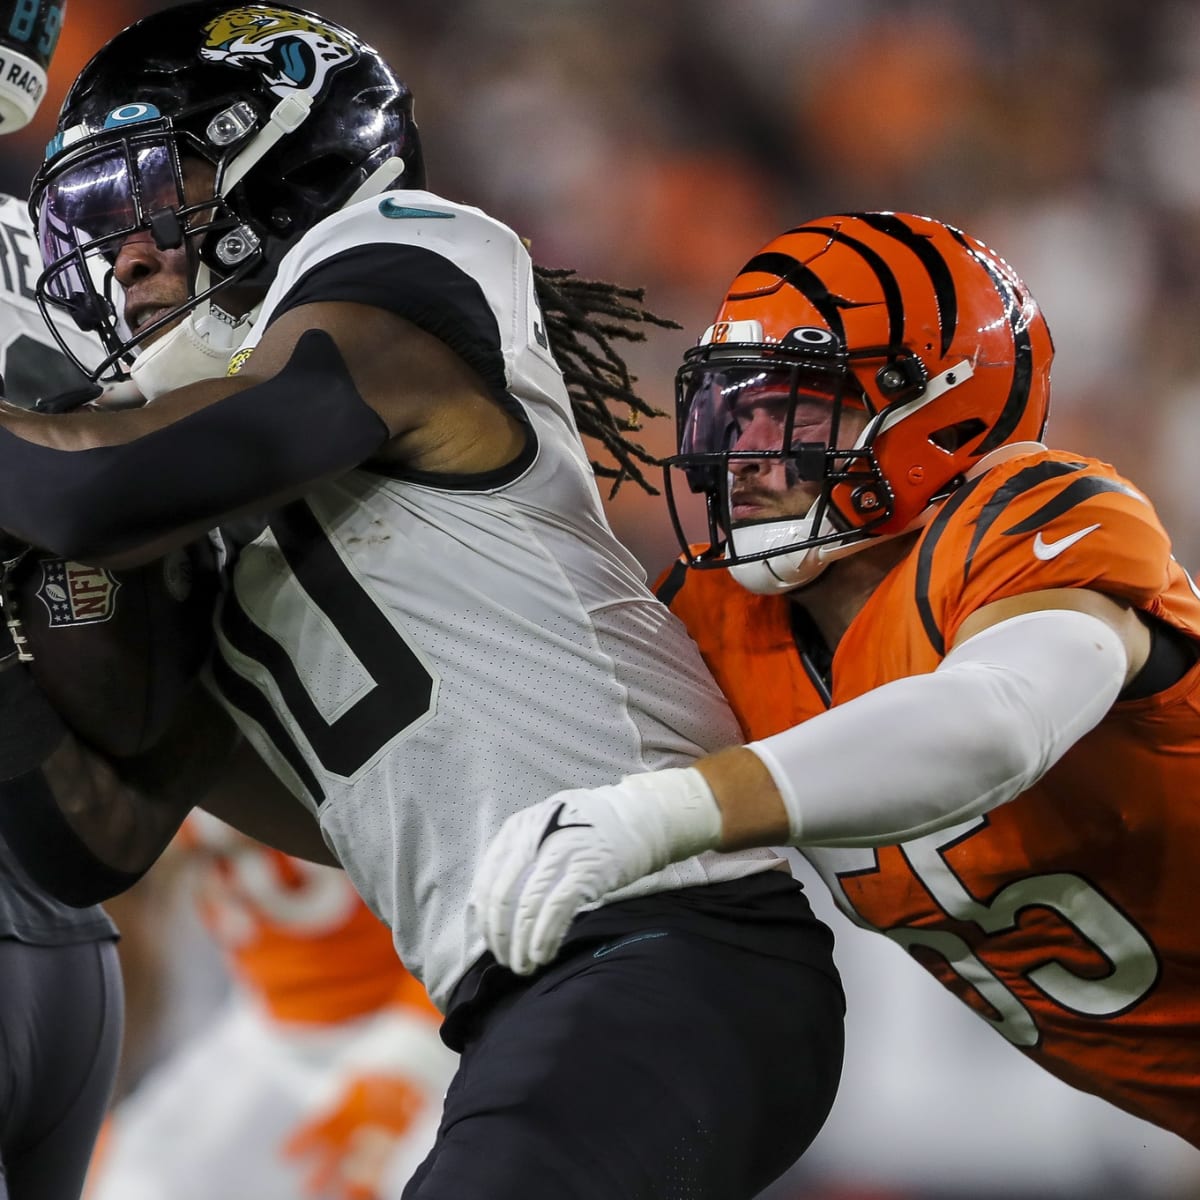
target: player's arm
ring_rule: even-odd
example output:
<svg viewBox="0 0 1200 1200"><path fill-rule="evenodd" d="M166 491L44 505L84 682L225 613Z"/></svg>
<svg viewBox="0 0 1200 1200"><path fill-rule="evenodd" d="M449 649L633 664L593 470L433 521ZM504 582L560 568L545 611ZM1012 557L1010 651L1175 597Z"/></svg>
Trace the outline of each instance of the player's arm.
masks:
<svg viewBox="0 0 1200 1200"><path fill-rule="evenodd" d="M132 758L108 758L70 732L14 657L0 668L0 832L31 876L47 893L83 907L122 892L138 880L161 855L191 809L200 802L244 832L292 854L336 865L312 817L281 786L246 744L222 709L198 685L181 704L167 732L152 748Z"/></svg>
<svg viewBox="0 0 1200 1200"><path fill-rule="evenodd" d="M1062 588L1007 597L976 610L962 624L949 654L935 672L899 680L772 738L707 757L695 765L710 787L721 818L720 850L785 843L799 845L871 845L895 842L933 831L1004 803L1028 788L1105 715L1122 688L1139 673L1150 651L1150 632L1143 618L1130 606L1087 588ZM1038 622L1018 619L1044 613Z"/></svg>
<svg viewBox="0 0 1200 1200"><path fill-rule="evenodd" d="M578 908L656 869L705 850L781 844L861 846L899 843L984 813L1024 792L1105 716L1126 682L1139 672L1149 652L1149 631L1131 609L1101 594L1083 589L1056 589L992 603L974 613L936 671L894 681L772 737L700 759L694 766L630 776L609 787L565 791L510 818L488 850L476 876L471 902L494 954L522 973L551 960Z"/></svg>
<svg viewBox="0 0 1200 1200"><path fill-rule="evenodd" d="M524 447L524 430L498 405L482 379L443 342L399 316L373 306L340 301L303 304L284 313L268 327L241 375L181 387L138 409L48 415L0 405L0 527L30 543L77 560L106 564L142 562L191 540L235 513L269 511L368 460L396 462L424 471L482 472L507 464Z"/></svg>
<svg viewBox="0 0 1200 1200"><path fill-rule="evenodd" d="M341 864L325 842L318 823L303 805L286 789L249 742L241 738L231 756L228 767L217 782L198 802L200 807L218 817L243 835L297 858L339 868Z"/></svg>
<svg viewBox="0 0 1200 1200"><path fill-rule="evenodd" d="M154 748L132 759L110 759L87 745L68 729L14 655L0 666L0 831L33 880L51 895L80 906L100 901L131 886L161 854L194 803L217 779L233 746L226 729L206 719L207 705L184 702L167 733Z"/></svg>

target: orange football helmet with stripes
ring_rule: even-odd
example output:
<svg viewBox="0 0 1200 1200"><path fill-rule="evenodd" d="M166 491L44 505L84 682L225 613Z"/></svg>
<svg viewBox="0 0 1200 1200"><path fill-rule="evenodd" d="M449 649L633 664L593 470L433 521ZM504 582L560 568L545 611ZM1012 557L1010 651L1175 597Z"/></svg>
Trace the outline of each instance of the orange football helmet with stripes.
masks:
<svg viewBox="0 0 1200 1200"><path fill-rule="evenodd" d="M880 212L836 215L807 222L772 240L750 259L734 280L712 325L685 358L677 378L678 453L667 461L667 496L675 527L693 566L730 566L741 581L756 591L787 590L811 581L829 561L923 524L973 467L1011 444L1040 440L1047 415L1053 342L1037 303L1011 267L988 247L943 222L910 214ZM730 496L733 476L755 460L785 464L789 483L804 482L816 498L803 519L755 521L735 519ZM708 542L699 552L681 517L679 475L707 500ZM771 446L742 439L752 399L772 396L777 436ZM796 413L823 402L830 407L824 442L804 441L816 426ZM852 429L839 445L839 424Z"/></svg>

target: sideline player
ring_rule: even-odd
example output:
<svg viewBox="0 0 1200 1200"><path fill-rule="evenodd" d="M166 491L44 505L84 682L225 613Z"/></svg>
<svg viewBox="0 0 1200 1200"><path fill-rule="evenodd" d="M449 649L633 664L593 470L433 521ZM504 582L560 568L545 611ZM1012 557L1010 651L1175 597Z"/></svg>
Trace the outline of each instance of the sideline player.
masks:
<svg viewBox="0 0 1200 1200"><path fill-rule="evenodd" d="M708 501L709 539L659 590L686 622L753 742L680 771L629 777L616 786L560 793L509 821L486 855L473 894L492 951L519 972L549 961L578 907L695 848L789 843L803 848L850 919L903 945L998 1032L1055 1075L1200 1146L1200 950L1190 913L1200 847L1200 719L1197 708L1200 593L1171 556L1169 542L1147 497L1104 464L1040 444L1049 399L1050 335L1034 299L1004 260L956 229L922 217L884 213L835 216L809 222L773 240L743 267L712 325L679 371L677 469ZM709 811L693 822L678 799L705 793ZM569 830L553 840L537 840L550 812Z"/></svg>
<svg viewBox="0 0 1200 1200"><path fill-rule="evenodd" d="M432 1145L444 1095L457 1059L437 1038L436 1011L394 954L389 931L369 912L340 869L295 860L251 841L215 818L199 812L189 818L171 850L173 885L198 904L206 930L220 950L233 985L218 1014L147 1074L109 1119L102 1150L89 1175L88 1200L204 1200L243 1194L266 1200L296 1200L304 1195L394 1199Z"/></svg>
<svg viewBox="0 0 1200 1200"><path fill-rule="evenodd" d="M144 558L220 524L230 563L212 684L249 742L224 769L228 723L197 699L148 765L100 764L71 739L32 686L21 697L26 738L3 792L26 801L17 831L30 866L65 894L87 899L126 887L154 858L210 776L247 833L268 805L267 840L295 837L309 854L335 852L369 905L391 925L399 954L447 1015L442 1036L463 1053L434 1151L404 1195L616 1199L677 1190L713 1200L750 1198L797 1159L825 1118L840 1073L842 1002L826 931L774 853L703 854L639 883L584 920L568 955L532 981L495 966L465 914L466 891L479 852L507 816L554 789L682 763L738 739L737 727L681 625L648 593L640 568L609 532L576 422L600 435L626 472L635 464L607 401L638 402L611 340L638 311L619 291L535 272L518 237L482 213L426 192L409 94L385 63L347 29L283 5L176 6L120 33L92 60L69 95L33 198L46 264L39 295L99 331L108 352L94 374L131 372L152 404L129 412L32 415L0 410L0 527L60 553L117 561ZM289 791L265 778L264 759Z"/></svg>
<svg viewBox="0 0 1200 1200"><path fill-rule="evenodd" d="M114 925L100 907L73 908L52 898L29 879L5 841L0 840L0 1047L0 1197L16 1200L76 1200L115 1079L122 1031L123 996ZM23 202L0 194L0 362L6 398L21 406L85 383L82 374L59 349L37 307L34 290L40 256ZM57 3L4 0L0 6L0 134L14 131L30 121L46 88L46 69L55 48L64 5ZM17 669L14 649L7 630L0 630L0 672ZM79 353L89 352L88 338L71 327L61 333ZM5 712L3 738L11 737L9 714Z"/></svg>

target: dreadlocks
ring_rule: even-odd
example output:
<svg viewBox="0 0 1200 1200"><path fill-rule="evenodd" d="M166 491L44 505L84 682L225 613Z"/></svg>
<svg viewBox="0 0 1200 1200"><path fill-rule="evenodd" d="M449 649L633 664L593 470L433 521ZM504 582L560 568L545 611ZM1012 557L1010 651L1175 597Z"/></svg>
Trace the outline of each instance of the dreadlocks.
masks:
<svg viewBox="0 0 1200 1200"><path fill-rule="evenodd" d="M575 270L533 267L537 297L545 319L547 336L566 382L579 432L600 442L618 465L610 466L591 460L596 475L614 480L609 498L630 478L652 496L659 492L646 478L638 464L658 465L659 460L626 434L639 428L641 416L653 418L667 415L634 392L635 378L611 343L615 338L637 343L645 340L645 332L634 326L647 325L676 329L681 326L644 308L644 290L577 278ZM628 416L616 417L609 406L615 401L628 407Z"/></svg>

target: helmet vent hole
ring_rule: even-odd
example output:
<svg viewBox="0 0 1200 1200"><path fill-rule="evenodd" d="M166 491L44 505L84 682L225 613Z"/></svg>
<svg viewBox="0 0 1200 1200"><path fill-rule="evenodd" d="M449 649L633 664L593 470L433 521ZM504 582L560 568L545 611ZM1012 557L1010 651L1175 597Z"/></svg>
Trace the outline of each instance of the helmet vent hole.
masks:
<svg viewBox="0 0 1200 1200"><path fill-rule="evenodd" d="M929 435L929 441L938 448L948 453L954 453L985 432L987 428L986 422L977 417L971 417L939 429Z"/></svg>

